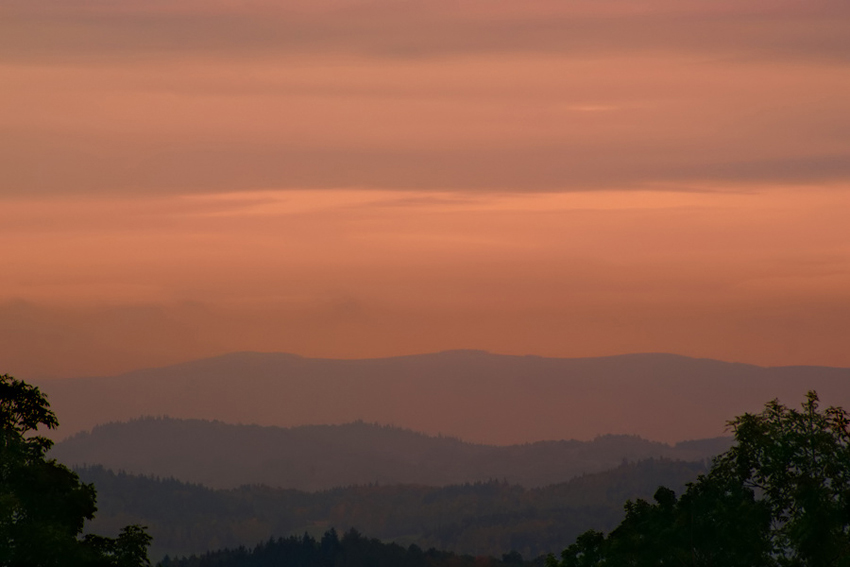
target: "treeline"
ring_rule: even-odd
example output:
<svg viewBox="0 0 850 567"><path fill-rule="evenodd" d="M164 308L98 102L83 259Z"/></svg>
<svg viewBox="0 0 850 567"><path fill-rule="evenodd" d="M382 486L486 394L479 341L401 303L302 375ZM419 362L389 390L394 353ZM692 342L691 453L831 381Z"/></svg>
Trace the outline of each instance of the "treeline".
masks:
<svg viewBox="0 0 850 567"><path fill-rule="evenodd" d="M593 528L583 533L556 558L554 554L533 561L540 567L753 567L850 567L850 413L839 407L819 408L818 395L810 390L800 411L785 406L773 399L760 414L743 414L729 423L735 434L735 446L713 460L710 469L688 485L681 496L666 486L656 489L652 503L640 498L625 502L625 519L607 534ZM412 562L409 553L422 557L421 547L396 545L389 553L378 540L366 540L353 530L341 542L329 531L318 544L308 536L264 544L250 553L246 549L208 554L185 566L249 567L255 565L291 565L309 567L380 567L392 565L428 566L427 561ZM530 567L518 553L502 555L502 560L471 556L450 557L442 565L491 566L505 564ZM297 557L299 549L318 555ZM260 557L269 557L270 563L260 563ZM321 554L322 547L336 550ZM289 545L289 555L282 550Z"/></svg>
<svg viewBox="0 0 850 567"><path fill-rule="evenodd" d="M271 539L250 549L243 546L233 549L227 549L176 559L166 557L161 563L161 567L279 567L283 565L290 567L527 567L542 566L542 558L535 562L525 561L521 555L515 552L502 555L501 560L487 556L461 555L432 548L426 551L414 544L404 547L395 543L384 543L377 539L365 537L352 528L339 539L336 530L330 529L318 540L307 534L285 538Z"/></svg>
<svg viewBox="0 0 850 567"><path fill-rule="evenodd" d="M129 523L145 524L154 538L150 556L185 555L221 548L252 544L275 537L308 533L317 538L332 526L341 532L354 528L382 540L448 550L475 555L498 555L514 549L527 558L561 550L588 528L604 530L613 528L623 517L623 504L628 498L649 498L660 484L680 489L706 470L706 464L663 460L650 460L624 464L610 471L577 477L568 482L534 490L500 481L433 487L409 485L370 485L339 488L315 493L250 485L232 490L217 490L172 479L161 479L117 473L98 467L77 469L83 481L94 483L98 491L98 513L90 529L109 532Z"/></svg>

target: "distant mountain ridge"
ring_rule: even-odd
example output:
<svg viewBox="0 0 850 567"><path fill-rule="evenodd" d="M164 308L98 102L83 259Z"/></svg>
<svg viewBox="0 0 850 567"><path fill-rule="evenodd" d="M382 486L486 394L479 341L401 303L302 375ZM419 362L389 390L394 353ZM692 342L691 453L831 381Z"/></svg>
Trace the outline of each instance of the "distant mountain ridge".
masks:
<svg viewBox="0 0 850 567"><path fill-rule="evenodd" d="M151 558L203 552L218 547L252 546L271 537L310 534L317 537L332 526L341 533L352 528L386 541L452 550L461 553L498 555L515 549L529 559L548 552L558 553L587 529L611 530L622 519L625 500L632 498L650 498L661 484L679 492L708 469L704 464L664 460L648 460L623 464L611 470L575 478L570 481L538 489L527 489L499 481L434 487L417 485L362 485L317 492L276 489L253 485L230 490L217 490L172 479L157 479L109 471L97 466L77 469L84 482L94 483L98 491L98 511L89 529L97 533L114 533L129 522L148 526L154 538Z"/></svg>
<svg viewBox="0 0 850 567"><path fill-rule="evenodd" d="M501 355L477 351L450 351L440 353L365 360L312 359L283 353L236 353L160 368L140 370L114 377L38 381L61 420L60 437L110 421L123 421L145 415L167 415L183 418L218 419L231 423L289 426L364 421L392 424L432 434L440 433L482 443L512 444L550 439L591 439L604 433L626 433L668 442L725 435L725 422L742 413L759 411L765 402L774 398L791 405L799 404L807 390L817 389L824 404L850 407L850 368L792 367L769 368L665 354L641 354L572 359Z"/></svg>
<svg viewBox="0 0 850 567"><path fill-rule="evenodd" d="M376 484L410 484L439 486L496 479L531 488L561 483L579 475L611 469L623 462L657 458L697 461L717 455L731 445L731 438L708 439L671 446L633 436L602 436L592 441L549 441L509 446L471 444L454 438L433 437L408 430L359 422L348 424L288 428L234 425L217 422L163 418L146 418L124 423L111 423L95 427L90 433L80 433L56 445L49 456L69 465L99 465L132 473L176 478L216 488L230 488L255 484L304 490L323 490L341 486Z"/></svg>

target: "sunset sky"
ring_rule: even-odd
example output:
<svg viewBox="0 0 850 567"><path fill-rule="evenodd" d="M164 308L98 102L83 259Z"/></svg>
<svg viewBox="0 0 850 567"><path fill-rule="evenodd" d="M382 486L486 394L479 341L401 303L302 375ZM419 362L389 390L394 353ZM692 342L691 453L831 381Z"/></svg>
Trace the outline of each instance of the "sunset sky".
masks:
<svg viewBox="0 0 850 567"><path fill-rule="evenodd" d="M279 351L319 357L362 358L472 347L500 353L572 357L642 352L667 352L759 364L850 366L850 3L845 0L5 0L0 9L0 371L25 379L108 374L240 350Z"/></svg>

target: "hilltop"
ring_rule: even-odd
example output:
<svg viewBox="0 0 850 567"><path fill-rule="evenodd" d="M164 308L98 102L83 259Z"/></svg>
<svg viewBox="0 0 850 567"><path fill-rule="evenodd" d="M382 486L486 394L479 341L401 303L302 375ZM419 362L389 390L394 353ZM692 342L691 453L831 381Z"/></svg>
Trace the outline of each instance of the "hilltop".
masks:
<svg viewBox="0 0 850 567"><path fill-rule="evenodd" d="M221 420L226 422L288 427L311 424L338 424L361 420L386 424L483 443L504 445L558 439L591 439L604 434L632 434L659 441L671 442L727 435L724 423L738 414L758 411L767 398L795 402L811 389L819 391L824 404L850 406L850 369L815 367L787 367L769 368L665 354L644 354L572 359L500 355L477 351L451 351L439 353L378 359L352 360L315 359L280 353L236 353L160 368L140 370L118 376L39 381L56 412L62 416L59 438L111 421L122 421L148 415Z"/></svg>
<svg viewBox="0 0 850 567"><path fill-rule="evenodd" d="M438 486L495 479L528 487L538 487L563 482L578 475L611 469L626 461L660 458L699 462L727 450L732 438L718 438L671 445L623 435L605 435L590 441L565 440L506 446L498 446L469 443L453 438L430 436L408 430L359 422L341 425L287 427L234 425L217 422L164 418L146 418L123 423L112 423L96 427L89 433L79 433L53 447L50 456L70 465L96 464L133 473L177 478L218 488L234 488L247 483L315 491L341 486L372 484L412 484Z"/></svg>

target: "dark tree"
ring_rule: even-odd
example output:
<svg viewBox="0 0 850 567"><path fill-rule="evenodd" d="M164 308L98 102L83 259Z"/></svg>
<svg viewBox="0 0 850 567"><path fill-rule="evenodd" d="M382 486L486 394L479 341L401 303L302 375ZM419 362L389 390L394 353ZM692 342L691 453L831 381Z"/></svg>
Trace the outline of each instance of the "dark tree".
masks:
<svg viewBox="0 0 850 567"><path fill-rule="evenodd" d="M850 564L850 436L848 414L841 408L831 407L822 412L818 411L818 398L816 392L808 392L801 411L783 406L775 400L768 403L764 411L756 415L746 414L731 421L737 443L726 453L718 457L709 476L720 478L756 492L770 511L772 522L770 537L774 553L782 564L813 566L821 566Z"/></svg>
<svg viewBox="0 0 850 567"><path fill-rule="evenodd" d="M848 414L842 409L833 407L818 412L818 395L809 391L801 411L787 408L774 400L760 414L745 414L730 422L737 442L730 450L716 458L709 472L690 485L681 498L662 486L655 494L655 504L640 500L626 503L626 519L606 537L598 532L587 532L562 553L560 561L551 556L547 562L550 567L643 566L674 565L744 567L833 567L850 566L850 438Z"/></svg>
<svg viewBox="0 0 850 567"><path fill-rule="evenodd" d="M523 561L518 554L506 554L507 561L501 562L494 558L485 556L458 555L452 552L438 551L432 548L425 551L414 545L405 548L395 543L384 543L377 539L365 537L352 528L340 538L335 530L329 530L318 542L310 536L282 538L259 544L253 550L244 547L209 552L201 556L163 560L162 567L323 567L329 565L336 567L535 567L533 563Z"/></svg>
<svg viewBox="0 0 850 567"><path fill-rule="evenodd" d="M7 375L0 375L0 566L30 567L75 566L133 567L149 565L146 552L151 539L142 527L132 526L125 528L117 539L91 535L81 537L85 521L92 519L96 509L96 494L93 486L81 482L77 474L53 460L49 460L44 456L53 443L48 438L34 434L40 425L52 429L59 424L45 397L38 388Z"/></svg>

